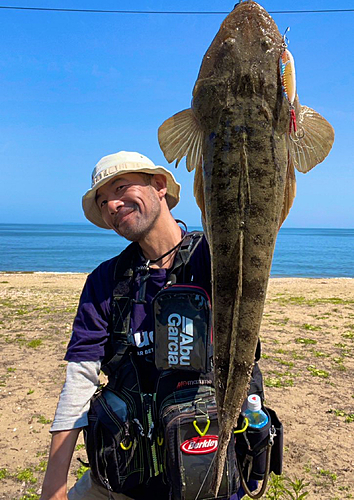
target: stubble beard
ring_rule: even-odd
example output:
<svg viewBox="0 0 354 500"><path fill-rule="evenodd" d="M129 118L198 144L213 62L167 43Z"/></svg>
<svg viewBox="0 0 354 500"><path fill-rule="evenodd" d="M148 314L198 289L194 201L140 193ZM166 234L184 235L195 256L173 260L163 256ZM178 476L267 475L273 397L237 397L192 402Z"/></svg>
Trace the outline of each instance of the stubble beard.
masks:
<svg viewBox="0 0 354 500"><path fill-rule="evenodd" d="M135 205L133 212L134 216L133 217L134 219L131 223L128 219L127 223L123 222L120 226L116 225L115 230L119 235L132 242L140 242L147 236L154 226L161 213L161 206L159 200L153 187L150 186L149 198L151 203L149 213L143 215L140 211L138 205Z"/></svg>

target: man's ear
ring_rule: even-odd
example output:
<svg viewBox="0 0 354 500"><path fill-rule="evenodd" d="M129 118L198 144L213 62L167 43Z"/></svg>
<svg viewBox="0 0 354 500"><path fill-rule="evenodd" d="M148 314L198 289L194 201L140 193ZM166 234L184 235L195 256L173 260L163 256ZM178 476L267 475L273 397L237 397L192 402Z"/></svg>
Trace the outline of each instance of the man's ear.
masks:
<svg viewBox="0 0 354 500"><path fill-rule="evenodd" d="M166 195L167 191L167 182L166 177L162 174L154 174L152 178L152 180L151 185L156 189L158 194L161 200Z"/></svg>

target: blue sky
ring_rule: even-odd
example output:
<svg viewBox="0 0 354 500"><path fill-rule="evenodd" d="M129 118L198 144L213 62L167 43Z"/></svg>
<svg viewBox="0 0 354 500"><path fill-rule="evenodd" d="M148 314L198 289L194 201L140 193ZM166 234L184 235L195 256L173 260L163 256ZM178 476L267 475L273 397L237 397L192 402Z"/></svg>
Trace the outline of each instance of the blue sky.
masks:
<svg viewBox="0 0 354 500"><path fill-rule="evenodd" d="M191 94L202 58L225 15L145 15L66 13L0 10L2 28L0 34L0 162L2 193L0 200L0 223L53 223L86 221L81 211L81 197L89 187L92 169L101 156L121 150L139 151L160 164L167 166L157 141L157 129L166 118L190 105ZM290 25L289 47L295 59L299 100L319 112L334 126L336 134L335 144L328 158L307 174L297 174L298 191L293 207L284 227L324 227L353 228L354 144L354 84L352 31L354 16L354 12L326 14L273 14L281 34ZM155 1L79 0L2 0L0 5L98 9L231 11L236 1L181 0L177 2ZM191 225L198 225L201 219L192 194L193 175L187 173L184 161L174 173L182 186L182 201L173 214ZM260 3L268 10L339 9L354 8L352 0L264 0Z"/></svg>

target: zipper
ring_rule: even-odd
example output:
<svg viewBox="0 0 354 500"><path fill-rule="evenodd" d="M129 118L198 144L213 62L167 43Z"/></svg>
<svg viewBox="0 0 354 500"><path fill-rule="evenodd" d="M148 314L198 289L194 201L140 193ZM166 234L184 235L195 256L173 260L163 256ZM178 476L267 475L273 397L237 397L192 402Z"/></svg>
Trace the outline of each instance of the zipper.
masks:
<svg viewBox="0 0 354 500"><path fill-rule="evenodd" d="M146 437L142 439L145 445L146 452L149 470L150 470L150 476L156 476L160 473L158 464L155 441L154 430L154 422L152 412L152 395L142 393L139 381L139 377L137 369L133 359L132 353L130 353L130 359L136 373L136 377L138 382L138 388L141 399L142 406L143 410L143 420L142 425L144 429L144 433Z"/></svg>
<svg viewBox="0 0 354 500"><path fill-rule="evenodd" d="M176 396L171 397L170 395L165 398L162 402L160 406L160 412L161 414L166 406L180 406L186 403L190 400L190 396L192 393L194 397L198 395L195 394L195 390L189 389L182 390L179 391L178 403L176 400ZM202 389L201 393L197 399L192 398L194 403L195 403L204 396L210 396L210 398L215 397L215 391L212 387L205 386L200 389ZM209 403L208 399L205 403ZM212 402L212 399L209 400Z"/></svg>
<svg viewBox="0 0 354 500"><path fill-rule="evenodd" d="M152 412L152 394L143 394L144 401L145 405L144 404L147 417L149 431L148 429L147 439L148 439L150 443L150 447L152 462L152 473L155 477L160 473L157 455L154 428L154 422Z"/></svg>
<svg viewBox="0 0 354 500"><path fill-rule="evenodd" d="M102 446L101 451L101 455L103 460L104 466L104 477L102 477L102 481L105 486L105 487L109 492L109 496L111 496L111 492L113 492L113 490L109 482L107 475L107 463L103 448Z"/></svg>
<svg viewBox="0 0 354 500"><path fill-rule="evenodd" d="M166 426L166 431L176 420L180 419L182 422L190 417L195 417L195 412L193 411L190 412L185 412L182 417L180 413L179 413L168 422ZM214 410L209 410L208 415L217 414L217 410L216 409ZM166 415L164 415L165 417L168 413L167 411Z"/></svg>

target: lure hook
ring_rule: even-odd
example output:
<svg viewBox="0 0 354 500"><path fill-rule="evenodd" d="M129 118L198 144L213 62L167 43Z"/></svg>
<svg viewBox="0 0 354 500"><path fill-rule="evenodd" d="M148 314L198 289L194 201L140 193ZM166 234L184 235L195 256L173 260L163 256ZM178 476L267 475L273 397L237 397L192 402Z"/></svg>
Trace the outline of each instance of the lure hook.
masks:
<svg viewBox="0 0 354 500"><path fill-rule="evenodd" d="M285 31L283 35L283 47L287 47L289 43L289 40L287 36L285 35L290 31L290 27L288 26Z"/></svg>

